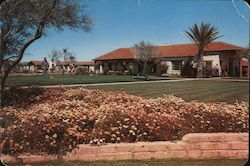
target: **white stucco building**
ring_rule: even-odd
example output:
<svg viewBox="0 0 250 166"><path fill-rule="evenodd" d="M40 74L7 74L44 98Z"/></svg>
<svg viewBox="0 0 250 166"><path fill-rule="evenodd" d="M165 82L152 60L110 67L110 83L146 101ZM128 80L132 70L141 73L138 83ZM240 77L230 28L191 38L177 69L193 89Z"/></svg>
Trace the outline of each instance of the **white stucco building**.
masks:
<svg viewBox="0 0 250 166"><path fill-rule="evenodd" d="M205 49L203 58L205 71L206 71L208 76L240 76L240 67L241 55L243 48L235 45L223 42L213 42L208 45ZM166 74L175 75L180 75L186 61L193 59L197 56L198 50L197 46L194 44L177 44L173 45L167 45L155 46L157 51L157 56L154 58L160 60L160 63L156 64L152 62L150 72L153 74L162 74L161 71L162 70L160 66L163 64L167 65L168 69ZM132 73L135 75L142 72L142 66L138 62L134 55L133 48L119 48L119 49L112 51L101 56L95 59L97 69L101 74L101 68L104 74L111 73L108 71L117 71L121 66L124 68L123 71L129 70L128 66L132 64ZM192 64L195 66L195 63Z"/></svg>

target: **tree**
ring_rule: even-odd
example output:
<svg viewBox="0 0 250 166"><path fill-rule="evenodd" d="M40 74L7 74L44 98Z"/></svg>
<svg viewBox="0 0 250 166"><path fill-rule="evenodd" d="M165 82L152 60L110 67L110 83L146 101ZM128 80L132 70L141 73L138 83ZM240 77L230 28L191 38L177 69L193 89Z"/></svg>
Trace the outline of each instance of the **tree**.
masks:
<svg viewBox="0 0 250 166"><path fill-rule="evenodd" d="M64 61L75 61L76 59L76 57L74 53L73 52L69 52L67 48L65 48L64 47L63 52Z"/></svg>
<svg viewBox="0 0 250 166"><path fill-rule="evenodd" d="M46 30L50 29L54 29L59 31L63 30L67 27L68 28L77 30L78 29L87 32L91 30L93 24L93 20L89 16L85 14L85 8L88 7L84 4L80 4L78 0L47 0L45 3L45 0L6 0L1 4L0 17L1 24L0 25L0 69L3 73L1 81L1 92L3 92L5 84L6 79L9 74L12 70L21 60L24 54L26 49L34 42L46 34ZM5 66L6 62L11 62L10 65L6 65Z"/></svg>
<svg viewBox="0 0 250 166"><path fill-rule="evenodd" d="M0 5L1 7L2 3L6 0L0 0Z"/></svg>
<svg viewBox="0 0 250 166"><path fill-rule="evenodd" d="M60 61L62 56L63 56L63 60L66 62L67 61L75 61L76 59L76 57L74 53L72 52L68 52L68 49L66 48L65 47L62 51L54 49L48 54L49 59L51 59L51 61L56 61L54 62L58 61L56 62Z"/></svg>
<svg viewBox="0 0 250 166"><path fill-rule="evenodd" d="M76 61L76 57L74 53L72 53L74 52L70 53L69 58L69 60L73 62L74 61Z"/></svg>
<svg viewBox="0 0 250 166"><path fill-rule="evenodd" d="M59 62L62 54L59 50L53 49L48 55L48 56L52 62Z"/></svg>
<svg viewBox="0 0 250 166"><path fill-rule="evenodd" d="M214 27L209 24L205 23L201 23L199 26L196 24L189 28L189 31L185 31L186 34L189 39L198 47L197 62L197 73L196 77L198 78L202 78L203 76L203 56L205 47L206 47L212 42L220 37L216 27Z"/></svg>
<svg viewBox="0 0 250 166"><path fill-rule="evenodd" d="M63 49L63 53L64 57L63 55L64 61L68 61L69 60L69 56L68 49L66 48Z"/></svg>
<svg viewBox="0 0 250 166"><path fill-rule="evenodd" d="M133 46L134 52L134 54L139 63L143 68L143 74L145 78L145 80L149 80L149 74L148 76L149 70L149 62L152 62L156 56L156 48L151 44L147 42L142 41Z"/></svg>

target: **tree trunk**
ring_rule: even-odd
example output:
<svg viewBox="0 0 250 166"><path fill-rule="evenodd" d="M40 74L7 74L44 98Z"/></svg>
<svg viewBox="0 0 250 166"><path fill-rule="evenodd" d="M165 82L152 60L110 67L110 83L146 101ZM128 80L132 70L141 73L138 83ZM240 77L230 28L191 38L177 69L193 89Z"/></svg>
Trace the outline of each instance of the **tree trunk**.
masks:
<svg viewBox="0 0 250 166"><path fill-rule="evenodd" d="M4 93L4 89L7 76L6 78L6 76L4 71L3 76L1 76L1 81L0 94L1 92L0 97L0 106L2 106L2 102Z"/></svg>
<svg viewBox="0 0 250 166"><path fill-rule="evenodd" d="M7 77L8 76L6 72L3 72L3 76L1 78L1 90L4 90L5 85Z"/></svg>
<svg viewBox="0 0 250 166"><path fill-rule="evenodd" d="M0 107L1 109L3 102L2 104L4 90L2 84L2 79L1 77L1 81L0 94Z"/></svg>
<svg viewBox="0 0 250 166"><path fill-rule="evenodd" d="M147 62L144 62L143 65L143 74L145 78L146 81L149 80L148 72L147 68L148 68Z"/></svg>
<svg viewBox="0 0 250 166"><path fill-rule="evenodd" d="M203 76L203 50L199 50L198 58L197 67L197 73L196 78L202 78Z"/></svg>

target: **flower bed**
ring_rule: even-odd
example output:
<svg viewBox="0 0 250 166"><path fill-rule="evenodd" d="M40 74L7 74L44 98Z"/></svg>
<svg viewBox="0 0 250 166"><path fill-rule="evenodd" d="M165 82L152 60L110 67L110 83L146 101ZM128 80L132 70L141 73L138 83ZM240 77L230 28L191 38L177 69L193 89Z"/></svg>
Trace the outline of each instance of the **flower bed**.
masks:
<svg viewBox="0 0 250 166"><path fill-rule="evenodd" d="M81 88L75 89L48 89L27 99L27 103L21 102L6 106L2 110L0 114L0 124L2 128L0 140L3 144L2 153L16 156L21 153L62 155L74 149L79 144L87 144L100 145L106 143L135 142L142 141L154 141L177 140L181 139L184 134L196 132L200 133L223 132L248 132L248 104L245 102L237 102L233 104L219 103L206 103L194 101L188 102L173 96L165 96L155 99L151 99L130 95L120 91L112 92L97 90L92 90Z"/></svg>

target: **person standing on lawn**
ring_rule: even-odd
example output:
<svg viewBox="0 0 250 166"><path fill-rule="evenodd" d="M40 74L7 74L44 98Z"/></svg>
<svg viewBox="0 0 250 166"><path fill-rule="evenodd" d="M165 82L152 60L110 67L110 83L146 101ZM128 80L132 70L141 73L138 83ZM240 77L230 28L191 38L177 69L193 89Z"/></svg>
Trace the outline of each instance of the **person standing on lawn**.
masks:
<svg viewBox="0 0 250 166"><path fill-rule="evenodd" d="M48 74L49 64L46 58L47 57L45 57L42 63L43 73L44 76L47 77L48 77Z"/></svg>

